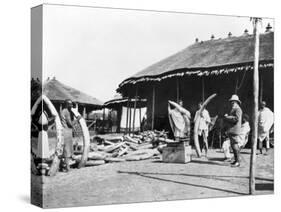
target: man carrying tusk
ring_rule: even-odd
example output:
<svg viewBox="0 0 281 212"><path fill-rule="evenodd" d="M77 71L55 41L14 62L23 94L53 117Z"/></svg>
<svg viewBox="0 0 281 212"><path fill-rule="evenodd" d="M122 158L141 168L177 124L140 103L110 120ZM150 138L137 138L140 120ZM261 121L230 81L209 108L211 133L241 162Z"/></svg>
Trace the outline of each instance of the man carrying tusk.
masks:
<svg viewBox="0 0 281 212"><path fill-rule="evenodd" d="M182 100L180 100L178 105L177 103L172 101L168 101L168 109L169 119L170 125L174 134L175 139L177 142L181 141L187 143L185 144L189 144L190 138L190 122L191 116L190 112L183 107L183 103Z"/></svg>

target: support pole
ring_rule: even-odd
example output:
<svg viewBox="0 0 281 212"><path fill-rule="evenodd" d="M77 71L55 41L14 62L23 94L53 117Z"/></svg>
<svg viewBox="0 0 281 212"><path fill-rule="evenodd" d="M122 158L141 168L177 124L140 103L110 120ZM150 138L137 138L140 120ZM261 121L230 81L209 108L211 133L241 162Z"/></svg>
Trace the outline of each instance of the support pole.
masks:
<svg viewBox="0 0 281 212"><path fill-rule="evenodd" d="M62 104L60 104L59 109L60 114L62 114Z"/></svg>
<svg viewBox="0 0 281 212"><path fill-rule="evenodd" d="M126 118L126 127L125 132L127 135L128 131L129 121L128 123L129 115L129 97L127 100L127 105Z"/></svg>
<svg viewBox="0 0 281 212"><path fill-rule="evenodd" d="M255 181L256 161L257 137L258 133L258 103L259 97L258 99L259 91L259 73L258 69L259 63L259 37L258 24L261 20L261 18L252 18L253 26L253 33L255 41L254 56L254 60L253 81L253 105L252 112L253 110L252 121L252 135L251 139L252 145L251 149L250 168L249 189L249 193L254 195L255 191Z"/></svg>
<svg viewBox="0 0 281 212"><path fill-rule="evenodd" d="M86 115L87 117L86 111L86 107L84 105L83 112L83 118L86 119L87 118Z"/></svg>
<svg viewBox="0 0 281 212"><path fill-rule="evenodd" d="M177 103L179 103L179 80L180 79L176 78L176 96L177 100L176 98Z"/></svg>
<svg viewBox="0 0 281 212"><path fill-rule="evenodd" d="M131 112L131 108L129 104L129 136L131 133L131 129L132 125L131 120L132 116L131 118L132 115ZM130 98L129 101L131 101Z"/></svg>
<svg viewBox="0 0 281 212"><path fill-rule="evenodd" d="M260 102L263 101L263 79L261 75L260 78L260 96L259 100Z"/></svg>
<svg viewBox="0 0 281 212"><path fill-rule="evenodd" d="M152 100L152 122L151 129L154 130L154 125L155 111L155 85L153 85Z"/></svg>
<svg viewBox="0 0 281 212"><path fill-rule="evenodd" d="M105 108L103 108L103 118L102 127L103 131L102 129L103 133L105 129Z"/></svg>
<svg viewBox="0 0 281 212"><path fill-rule="evenodd" d="M139 117L140 127L139 131L141 132L142 129L141 128L142 121L141 116L142 118L141 113L141 106L139 109Z"/></svg>
<svg viewBox="0 0 281 212"><path fill-rule="evenodd" d="M132 132L134 132L135 128L135 117L136 109L137 99L138 91L138 87L136 84L136 90L134 102L134 106L133 119L133 125L132 129L133 127Z"/></svg>
<svg viewBox="0 0 281 212"><path fill-rule="evenodd" d="M206 101L205 100L205 86L204 79L202 76L202 102Z"/></svg>

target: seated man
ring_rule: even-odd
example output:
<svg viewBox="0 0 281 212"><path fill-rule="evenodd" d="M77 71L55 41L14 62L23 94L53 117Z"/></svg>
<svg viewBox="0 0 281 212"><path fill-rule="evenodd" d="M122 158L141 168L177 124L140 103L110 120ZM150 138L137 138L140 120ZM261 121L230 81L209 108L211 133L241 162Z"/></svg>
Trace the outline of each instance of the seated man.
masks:
<svg viewBox="0 0 281 212"><path fill-rule="evenodd" d="M240 149L244 148L248 141L248 137L250 130L249 120L249 116L247 114L243 114L242 119L241 134L239 136L239 140L238 145ZM230 149L231 147L230 140L228 137L224 142L222 148L224 152L225 157L225 161L229 162L230 160L231 162L231 158Z"/></svg>

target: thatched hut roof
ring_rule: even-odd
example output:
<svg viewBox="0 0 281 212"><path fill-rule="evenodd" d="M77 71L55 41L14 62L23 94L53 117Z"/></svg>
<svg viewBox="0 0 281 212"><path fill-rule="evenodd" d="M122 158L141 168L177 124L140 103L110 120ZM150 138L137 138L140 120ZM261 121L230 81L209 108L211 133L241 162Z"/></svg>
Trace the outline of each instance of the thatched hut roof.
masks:
<svg viewBox="0 0 281 212"><path fill-rule="evenodd" d="M202 42L197 42L191 45L179 52L148 67L125 80L118 86L120 90L124 85L147 81L160 81L165 78L188 75L206 76L222 74L253 68L254 54L254 39L253 35L245 35L237 37L230 37L223 39L214 39ZM274 32L268 32L260 35L260 68L269 67L267 66L273 67L273 61L274 57L273 50L273 40Z"/></svg>
<svg viewBox="0 0 281 212"><path fill-rule="evenodd" d="M138 108L145 107L146 105L147 100L145 99L133 99L123 98L119 98L117 99L113 99L108 101L104 103L103 107L108 108L116 108L120 106L127 106L129 104L130 107L134 107L135 100L136 102L136 107Z"/></svg>
<svg viewBox="0 0 281 212"><path fill-rule="evenodd" d="M66 99L70 99L75 102L82 104L93 106L98 108L102 106L103 104L104 103L97 99L78 90L64 84L54 78L44 83L43 88L43 93L52 101L57 101L61 102L65 100Z"/></svg>

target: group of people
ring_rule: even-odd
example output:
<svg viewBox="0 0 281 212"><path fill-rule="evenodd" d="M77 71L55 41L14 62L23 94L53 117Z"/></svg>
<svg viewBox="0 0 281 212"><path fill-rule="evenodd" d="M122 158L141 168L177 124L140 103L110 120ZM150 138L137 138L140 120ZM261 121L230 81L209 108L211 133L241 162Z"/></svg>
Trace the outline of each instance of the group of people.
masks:
<svg viewBox="0 0 281 212"><path fill-rule="evenodd" d="M249 116L242 111L241 106L241 102L238 96L234 93L229 100L231 107L229 114L225 114L223 118L223 123L226 129L225 134L226 139L224 140L222 148L224 152L226 162L231 162L231 167L239 167L241 159L240 154L241 149L247 144L248 138L250 131ZM172 101L169 101L168 111L170 124L176 141L185 141L190 135L191 116L190 112L183 107L182 100L178 104ZM274 117L272 112L266 105L266 101L261 101L258 117L258 147L261 154L267 154L270 147L269 139L269 135L273 128ZM201 151L205 150L206 158L208 151L208 138L211 121L210 114L206 108L200 109L202 106L202 101L198 105L198 110L195 114L194 121L199 119L198 134ZM231 149L232 149L234 157L232 161L231 154ZM265 142L265 153L263 147Z"/></svg>

